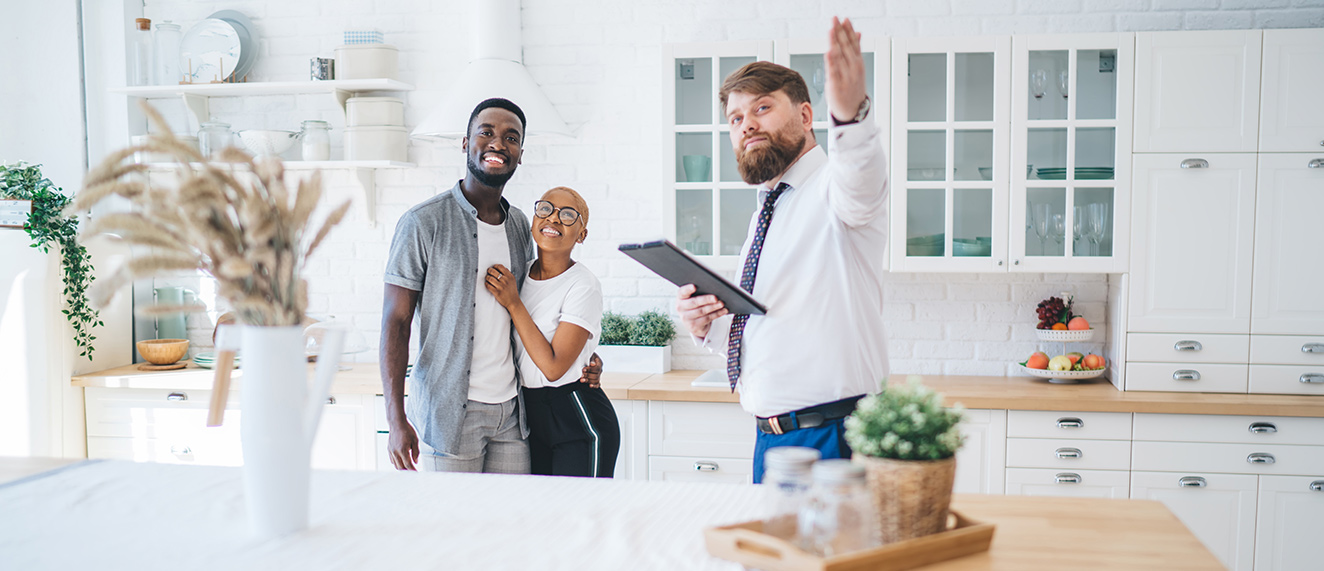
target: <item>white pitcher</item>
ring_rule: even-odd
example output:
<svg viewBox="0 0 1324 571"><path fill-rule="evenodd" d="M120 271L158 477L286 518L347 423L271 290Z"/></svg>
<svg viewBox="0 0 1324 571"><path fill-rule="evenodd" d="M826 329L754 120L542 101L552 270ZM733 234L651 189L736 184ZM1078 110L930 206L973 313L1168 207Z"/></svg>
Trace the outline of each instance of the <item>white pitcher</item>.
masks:
<svg viewBox="0 0 1324 571"><path fill-rule="evenodd" d="M241 433L246 501L252 534L259 539L269 539L308 528L311 446L338 367L345 332L344 328L328 328L319 357L312 387L307 383L307 364L302 326L224 326L217 336L217 351L242 350L241 398L242 414Z"/></svg>

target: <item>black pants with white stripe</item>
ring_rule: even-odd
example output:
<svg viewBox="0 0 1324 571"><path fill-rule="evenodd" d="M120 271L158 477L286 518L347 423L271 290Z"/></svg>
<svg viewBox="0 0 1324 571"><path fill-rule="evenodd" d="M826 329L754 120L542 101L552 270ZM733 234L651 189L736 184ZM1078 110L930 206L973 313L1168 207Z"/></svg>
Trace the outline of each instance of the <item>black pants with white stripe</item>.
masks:
<svg viewBox="0 0 1324 571"><path fill-rule="evenodd" d="M559 387L524 389L524 400L530 433L529 440L531 473L542 475L597 477L612 478L620 444L620 428L613 406L601 388L590 388L587 384L576 382Z"/></svg>

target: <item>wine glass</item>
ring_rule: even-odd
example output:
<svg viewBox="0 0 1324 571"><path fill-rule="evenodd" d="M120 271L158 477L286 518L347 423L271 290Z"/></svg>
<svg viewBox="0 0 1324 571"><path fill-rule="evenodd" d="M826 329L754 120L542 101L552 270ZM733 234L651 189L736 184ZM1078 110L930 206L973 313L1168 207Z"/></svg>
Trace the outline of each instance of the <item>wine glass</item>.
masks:
<svg viewBox="0 0 1324 571"><path fill-rule="evenodd" d="M1066 70L1062 70L1058 75L1058 87L1064 99L1068 98L1069 86L1069 72Z"/></svg>
<svg viewBox="0 0 1324 571"><path fill-rule="evenodd" d="M1059 249L1054 251L1060 251L1064 252L1063 244L1065 237L1064 214L1053 213L1051 217L1050 226L1052 236Z"/></svg>
<svg viewBox="0 0 1324 571"><path fill-rule="evenodd" d="M1031 219L1032 229L1040 241L1040 255L1046 255L1046 240L1049 235L1050 214L1051 208L1049 204L1043 203L1033 203L1031 206Z"/></svg>
<svg viewBox="0 0 1324 571"><path fill-rule="evenodd" d="M1107 218L1108 216L1107 205L1103 203L1091 203L1086 206L1086 223L1085 230L1087 237L1093 245L1094 255L1100 255L1100 243L1107 231Z"/></svg>
<svg viewBox="0 0 1324 571"><path fill-rule="evenodd" d="M1084 237L1084 212L1082 206L1073 206L1072 228L1073 232L1073 255L1081 257L1082 241Z"/></svg>
<svg viewBox="0 0 1324 571"><path fill-rule="evenodd" d="M1046 92L1046 88L1048 79L1048 74L1046 70L1042 69L1035 69L1030 76L1030 86L1031 94L1037 99L1042 98Z"/></svg>
<svg viewBox="0 0 1324 571"><path fill-rule="evenodd" d="M811 85L818 96L819 107L823 107L823 95L826 83L826 73L824 67L820 65L821 66L816 67L811 77Z"/></svg>

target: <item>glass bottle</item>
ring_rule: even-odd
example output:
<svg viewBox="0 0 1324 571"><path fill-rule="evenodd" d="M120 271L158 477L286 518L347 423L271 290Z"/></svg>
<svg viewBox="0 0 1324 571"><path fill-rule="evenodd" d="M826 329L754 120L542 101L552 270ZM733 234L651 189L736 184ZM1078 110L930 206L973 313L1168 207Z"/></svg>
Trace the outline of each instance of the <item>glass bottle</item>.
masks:
<svg viewBox="0 0 1324 571"><path fill-rule="evenodd" d="M200 153L205 157L213 157L223 149L233 145L232 135L229 124L218 122L207 122L201 124L198 136Z"/></svg>
<svg viewBox="0 0 1324 571"><path fill-rule="evenodd" d="M828 557L875 547L878 543L878 524L873 502L867 490L864 468L845 459L832 459L817 462L812 468L813 486L801 510L798 525L799 541L802 548L809 552Z"/></svg>
<svg viewBox="0 0 1324 571"><path fill-rule="evenodd" d="M156 63L156 85L176 85L183 79L180 66L180 53L182 38L182 33L179 25L164 21L156 26L156 34L155 38L156 48L155 55Z"/></svg>
<svg viewBox="0 0 1324 571"><path fill-rule="evenodd" d="M330 140L329 133L330 125L326 121L314 120L302 121L301 146L303 161L325 161L330 159Z"/></svg>
<svg viewBox="0 0 1324 571"><path fill-rule="evenodd" d="M796 534L796 518L808 494L812 481L811 469L813 465L822 456L819 450L806 447L785 446L772 448L766 451L764 459L766 469L762 482L766 490L766 501L769 507L769 514L764 523L764 533L783 539L792 539Z"/></svg>
<svg viewBox="0 0 1324 571"><path fill-rule="evenodd" d="M131 33L129 38L130 46L129 85L134 86L142 86L153 85L153 40L151 32L151 20L146 18L136 18L135 23L135 28Z"/></svg>

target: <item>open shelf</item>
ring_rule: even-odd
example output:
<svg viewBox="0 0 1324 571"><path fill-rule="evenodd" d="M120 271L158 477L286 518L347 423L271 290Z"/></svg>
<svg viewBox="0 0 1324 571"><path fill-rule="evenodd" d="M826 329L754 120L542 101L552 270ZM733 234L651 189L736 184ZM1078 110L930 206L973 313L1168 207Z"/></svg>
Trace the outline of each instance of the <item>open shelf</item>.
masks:
<svg viewBox="0 0 1324 571"><path fill-rule="evenodd" d="M139 86L111 88L110 92L145 98L167 98L185 95L196 95L205 97L331 93L338 91L358 92L365 91L412 91L415 87L411 84L391 79L356 79L348 80L265 82L188 84L155 86Z"/></svg>

